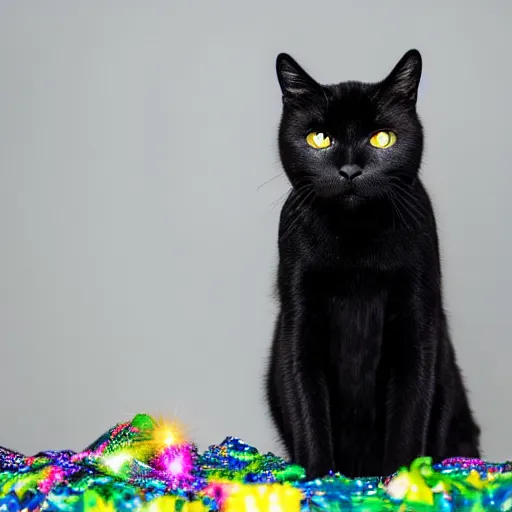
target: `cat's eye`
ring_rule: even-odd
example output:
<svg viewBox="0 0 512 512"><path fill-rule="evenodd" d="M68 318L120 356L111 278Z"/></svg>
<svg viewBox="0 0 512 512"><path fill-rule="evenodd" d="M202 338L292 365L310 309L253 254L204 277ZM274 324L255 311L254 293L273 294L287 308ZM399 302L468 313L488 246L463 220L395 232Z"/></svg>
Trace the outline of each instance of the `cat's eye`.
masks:
<svg viewBox="0 0 512 512"><path fill-rule="evenodd" d="M370 139L370 143L373 147L381 149L385 149L390 147L394 145L397 139L396 134L391 131L381 131L374 133Z"/></svg>
<svg viewBox="0 0 512 512"><path fill-rule="evenodd" d="M323 149L328 148L331 144L331 138L326 134L322 132L310 132L306 138L307 143L312 147L316 149Z"/></svg>

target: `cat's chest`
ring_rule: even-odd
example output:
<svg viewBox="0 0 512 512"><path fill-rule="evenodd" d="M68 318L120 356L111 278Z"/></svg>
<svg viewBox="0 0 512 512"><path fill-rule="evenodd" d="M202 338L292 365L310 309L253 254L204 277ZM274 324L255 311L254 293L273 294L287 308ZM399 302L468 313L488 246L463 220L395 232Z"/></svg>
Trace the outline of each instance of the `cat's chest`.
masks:
<svg viewBox="0 0 512 512"><path fill-rule="evenodd" d="M325 311L327 320L326 341L328 347L326 364L332 388L336 389L336 394L347 404L352 403L360 408L364 402L372 403L375 389L378 368L380 363L385 319L385 291L376 289L374 293L367 293L365 297L359 294L351 297L333 297L329 300Z"/></svg>
<svg viewBox="0 0 512 512"><path fill-rule="evenodd" d="M317 270L337 274L339 279L350 279L352 273L360 270L379 271L395 271L403 267L407 255L403 245L403 241L385 233L351 230L346 230L338 232L317 227L304 230L287 253L288 257L297 261L302 261L308 266Z"/></svg>
<svg viewBox="0 0 512 512"><path fill-rule="evenodd" d="M390 292L390 281L387 276L370 272L338 273L324 272L326 273L313 273L307 278L308 286L306 292L312 315L317 321L318 333L322 333L322 343L326 360L325 363L344 389L356 385L364 378L375 373L379 363L387 304Z"/></svg>
<svg viewBox="0 0 512 512"><path fill-rule="evenodd" d="M345 360L353 360L359 357L361 359L360 363L364 364L365 359L370 358L379 352L385 320L387 295L386 290L381 289L362 293L354 293L350 295L338 295L325 299L325 313L327 342L330 348L329 352L333 359L336 359L338 364L343 364Z"/></svg>

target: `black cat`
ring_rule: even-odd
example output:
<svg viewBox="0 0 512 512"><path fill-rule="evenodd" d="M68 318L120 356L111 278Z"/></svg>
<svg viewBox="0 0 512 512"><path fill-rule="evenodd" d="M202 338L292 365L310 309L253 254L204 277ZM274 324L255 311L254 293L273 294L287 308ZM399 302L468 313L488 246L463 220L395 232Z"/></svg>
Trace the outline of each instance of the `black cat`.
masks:
<svg viewBox="0 0 512 512"><path fill-rule="evenodd" d="M326 86L318 84L288 55L282 54L277 57L277 73L283 96L283 110L279 134L280 157L293 188L282 210L279 231L278 291L280 307L276 325L266 388L272 416L292 460L306 467L310 478L325 475L332 469L350 477L389 474L423 454L438 460L451 456L479 457L479 428L473 419L447 326L443 305L438 239L432 204L418 176L423 148L422 127L415 108L422 63L418 50L408 51L386 79L378 83L349 82Z"/></svg>

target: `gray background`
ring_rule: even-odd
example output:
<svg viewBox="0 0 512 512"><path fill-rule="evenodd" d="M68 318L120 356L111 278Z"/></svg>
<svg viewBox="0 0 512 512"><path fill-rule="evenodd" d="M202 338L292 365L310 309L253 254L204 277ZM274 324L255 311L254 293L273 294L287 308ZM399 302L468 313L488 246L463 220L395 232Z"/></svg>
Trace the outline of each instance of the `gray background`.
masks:
<svg viewBox="0 0 512 512"><path fill-rule="evenodd" d="M385 76L408 48L417 47L424 55L424 76L419 103L427 134L424 177L436 204L442 242L447 301L454 338L481 424L486 456L495 459L512 458L510 377L512 315L510 309L512 238L509 221L512 212L510 155L512 8L511 1L330 1L142 1L15 1L0 2L0 332L1 410L0 444L31 453L44 448L82 448L114 423L141 411L178 417L189 426L189 435L203 447L234 434L263 449L278 449L263 402L262 377L272 329L274 305L271 299L278 214L288 185L281 175L258 190L261 184L280 173L275 140L281 101L273 66L277 52L288 51L322 82L350 79L377 80Z"/></svg>

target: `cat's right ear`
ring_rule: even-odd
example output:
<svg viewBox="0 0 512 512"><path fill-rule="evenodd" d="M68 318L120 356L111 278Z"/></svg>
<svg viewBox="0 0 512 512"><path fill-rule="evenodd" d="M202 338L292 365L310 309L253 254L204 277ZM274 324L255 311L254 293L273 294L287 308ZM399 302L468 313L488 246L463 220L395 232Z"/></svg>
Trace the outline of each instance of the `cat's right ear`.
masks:
<svg viewBox="0 0 512 512"><path fill-rule="evenodd" d="M276 64L277 75L283 98L283 102L289 99L301 96L305 94L318 92L322 87L308 74L300 66L292 57L284 53L277 55Z"/></svg>
<svg viewBox="0 0 512 512"><path fill-rule="evenodd" d="M393 70L382 83L382 88L386 91L388 95L405 100L415 105L417 98L417 94L422 72L422 60L421 55L418 50L412 49L407 52L396 65Z"/></svg>

